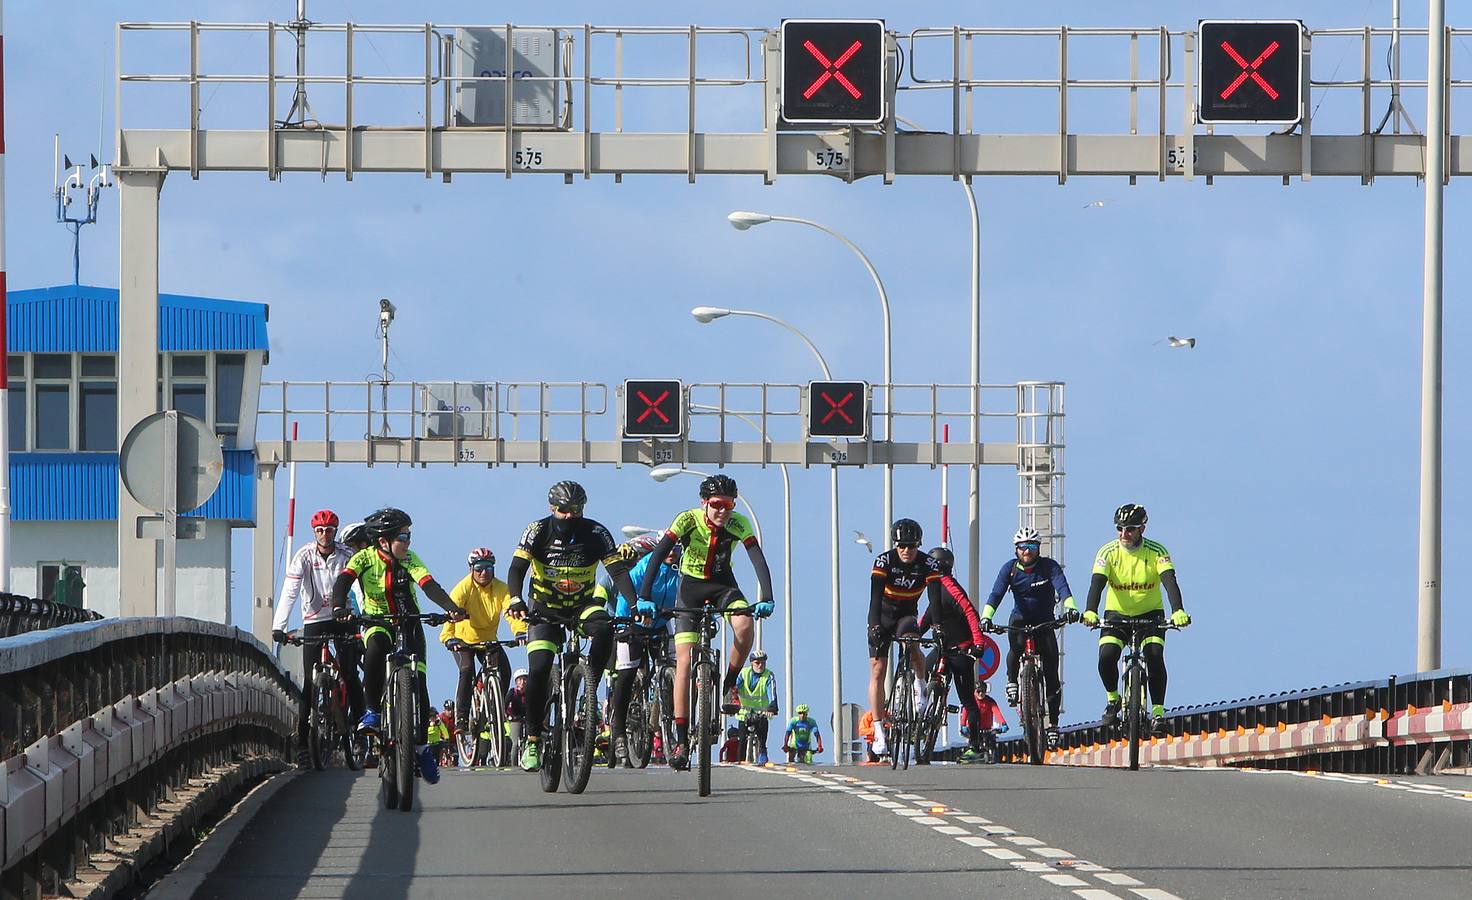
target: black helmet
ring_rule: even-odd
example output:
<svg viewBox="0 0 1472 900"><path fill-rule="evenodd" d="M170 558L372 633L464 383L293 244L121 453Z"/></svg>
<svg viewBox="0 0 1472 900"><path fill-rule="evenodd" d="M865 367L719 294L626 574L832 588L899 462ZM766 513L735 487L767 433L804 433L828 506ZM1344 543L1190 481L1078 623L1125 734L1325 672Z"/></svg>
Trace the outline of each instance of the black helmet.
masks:
<svg viewBox="0 0 1472 900"><path fill-rule="evenodd" d="M903 518L894 522L891 528L891 541L895 544L919 544L923 538L923 531L919 523L912 519Z"/></svg>
<svg viewBox="0 0 1472 900"><path fill-rule="evenodd" d="M549 489L548 502L551 506L559 509L582 508L587 504L587 493L579 483L572 481L559 481Z"/></svg>
<svg viewBox="0 0 1472 900"><path fill-rule="evenodd" d="M706 477L700 484L699 495L702 500L708 499L713 496L723 496L736 497L738 493L737 485L734 479L722 474Z"/></svg>
<svg viewBox="0 0 1472 900"><path fill-rule="evenodd" d="M943 574L949 574L953 571L955 557L953 552L949 548L943 547L935 547L928 551L929 555L936 560Z"/></svg>
<svg viewBox="0 0 1472 900"><path fill-rule="evenodd" d="M1148 520L1147 511L1142 505L1128 503L1119 507L1114 514L1114 522L1117 528L1144 526Z"/></svg>
<svg viewBox="0 0 1472 900"><path fill-rule="evenodd" d="M388 507L377 510L366 517L363 524L371 541L383 537L391 537L401 532L412 525L412 519L407 513L397 508Z"/></svg>

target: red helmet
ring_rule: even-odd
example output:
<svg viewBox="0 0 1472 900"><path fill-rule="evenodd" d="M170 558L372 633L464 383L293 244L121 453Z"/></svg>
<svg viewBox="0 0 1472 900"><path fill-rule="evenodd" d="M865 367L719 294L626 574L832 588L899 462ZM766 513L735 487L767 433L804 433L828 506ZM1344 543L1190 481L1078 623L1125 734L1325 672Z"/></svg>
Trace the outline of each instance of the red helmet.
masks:
<svg viewBox="0 0 1472 900"><path fill-rule="evenodd" d="M339 518L333 511L326 509L316 511L311 520L311 527L315 528L324 526L335 528L339 527Z"/></svg>
<svg viewBox="0 0 1472 900"><path fill-rule="evenodd" d="M479 547L470 551L468 557L468 565L473 568L479 565L494 568L496 560L494 554L489 548L483 547Z"/></svg>

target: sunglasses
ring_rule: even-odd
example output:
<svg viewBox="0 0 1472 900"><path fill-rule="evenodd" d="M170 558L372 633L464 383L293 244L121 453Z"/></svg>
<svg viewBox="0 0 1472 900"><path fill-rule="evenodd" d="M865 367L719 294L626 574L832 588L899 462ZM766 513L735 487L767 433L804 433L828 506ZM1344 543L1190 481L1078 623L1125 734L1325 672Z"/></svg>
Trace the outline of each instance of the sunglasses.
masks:
<svg viewBox="0 0 1472 900"><path fill-rule="evenodd" d="M476 564L471 566L471 570L477 572L494 572L494 564Z"/></svg>
<svg viewBox="0 0 1472 900"><path fill-rule="evenodd" d="M411 533L401 533L395 536L395 540L401 542L407 543L411 541Z"/></svg>
<svg viewBox="0 0 1472 900"><path fill-rule="evenodd" d="M314 531L323 533L336 531L337 526L313 526Z"/></svg>
<svg viewBox="0 0 1472 900"><path fill-rule="evenodd" d="M557 506L553 508L560 513L572 515L579 515L582 513L583 507L579 505L575 506Z"/></svg>
<svg viewBox="0 0 1472 900"><path fill-rule="evenodd" d="M706 502L711 509L718 510L730 510L734 508L736 500L729 498L717 496L709 498Z"/></svg>
<svg viewBox="0 0 1472 900"><path fill-rule="evenodd" d="M896 548L904 550L914 550L918 549L919 545L918 543L896 543Z"/></svg>
<svg viewBox="0 0 1472 900"><path fill-rule="evenodd" d="M1143 530L1144 526L1117 526L1117 531L1122 533L1131 532L1138 532Z"/></svg>
<svg viewBox="0 0 1472 900"><path fill-rule="evenodd" d="M1019 550L1028 550L1036 552L1040 550L1040 542L1023 542L1017 544L1016 547Z"/></svg>

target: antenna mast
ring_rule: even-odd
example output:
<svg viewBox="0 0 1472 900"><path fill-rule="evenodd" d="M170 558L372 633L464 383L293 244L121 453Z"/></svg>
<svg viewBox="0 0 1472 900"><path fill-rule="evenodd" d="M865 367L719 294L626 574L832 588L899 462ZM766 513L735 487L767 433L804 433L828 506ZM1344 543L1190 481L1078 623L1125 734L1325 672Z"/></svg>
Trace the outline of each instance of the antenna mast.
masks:
<svg viewBox="0 0 1472 900"><path fill-rule="evenodd" d="M388 370L389 348L389 330L396 314L396 306L386 298L380 298L379 303L380 309L379 326L382 348L380 388L381 386L381 398L382 420L380 436L389 436L391 432L388 419L388 387L392 380L392 373Z"/></svg>
<svg viewBox="0 0 1472 900"><path fill-rule="evenodd" d="M281 126L304 127L308 119L315 120L306 95L306 42L307 32L313 24L306 16L306 0L297 0L296 6L297 10L296 19L286 24L289 30L293 32L296 43L296 84L292 103Z"/></svg>
<svg viewBox="0 0 1472 900"><path fill-rule="evenodd" d="M72 216L67 211L73 201L71 190L84 190L83 167L72 163L69 157L60 153L59 134L54 136L54 184L53 195L56 206L57 222L66 225L73 237L73 284L79 284L80 255L80 231L82 226L96 223L102 188L112 186L111 165L99 163L95 155L90 156L90 168L95 172L85 183L86 216Z"/></svg>

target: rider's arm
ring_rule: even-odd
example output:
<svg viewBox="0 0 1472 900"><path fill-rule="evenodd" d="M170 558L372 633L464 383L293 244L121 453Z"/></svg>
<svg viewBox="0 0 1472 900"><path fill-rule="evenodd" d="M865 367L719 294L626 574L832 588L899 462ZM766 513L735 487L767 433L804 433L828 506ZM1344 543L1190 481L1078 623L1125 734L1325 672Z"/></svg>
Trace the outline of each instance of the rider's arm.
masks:
<svg viewBox="0 0 1472 900"><path fill-rule="evenodd" d="M772 602L774 598L770 571L763 552L759 544L754 537L750 537L744 542L758 581L758 601Z"/></svg>
<svg viewBox="0 0 1472 900"><path fill-rule="evenodd" d="M871 628L879 625L886 581L886 574L876 567L871 577L871 591L867 626Z"/></svg>
<svg viewBox="0 0 1472 900"><path fill-rule="evenodd" d="M943 580L942 585L951 596L955 604L962 612L967 622L973 645L980 645L983 641L983 636L978 615L970 600L955 579L949 577Z"/></svg>
<svg viewBox="0 0 1472 900"><path fill-rule="evenodd" d="M506 581L509 593L514 601L522 598L525 577L530 565L530 557L521 555L520 549L513 557L508 569Z"/></svg>
<svg viewBox="0 0 1472 900"><path fill-rule="evenodd" d="M926 580L927 615L935 622L937 636L943 638L944 623L947 617L941 596L941 576L937 573L932 573Z"/></svg>
<svg viewBox="0 0 1472 900"><path fill-rule="evenodd" d="M981 612L981 618L991 619L995 617L998 608L1009 587L1011 574L1014 565L1014 561L1008 561L1001 568L994 582L993 587Z"/></svg>
<svg viewBox="0 0 1472 900"><path fill-rule="evenodd" d="M635 588L629 576L628 564L624 561L615 557L604 560L604 566L611 578L618 595L626 600L630 606L636 601Z"/></svg>
<svg viewBox="0 0 1472 900"><path fill-rule="evenodd" d="M774 714L779 710L776 692L776 679L772 678L768 680L767 690L768 710Z"/></svg>
<svg viewBox="0 0 1472 900"><path fill-rule="evenodd" d="M276 604L272 626L272 631L285 631L289 622L291 610L299 595L303 573L303 569L300 554L293 556L288 564L284 580Z"/></svg>
<svg viewBox="0 0 1472 900"><path fill-rule="evenodd" d="M1165 589L1172 611L1179 611L1183 609L1183 602L1176 574L1174 569L1168 569L1160 573L1161 583Z"/></svg>
<svg viewBox="0 0 1472 900"><path fill-rule="evenodd" d="M347 596L348 592L357 580L357 573L350 568L346 568L339 574L334 582L332 590L332 604L335 612L347 609Z"/></svg>
<svg viewBox="0 0 1472 900"><path fill-rule="evenodd" d="M454 601L449 594L432 576L428 571L424 570L418 581L419 586L426 596L447 613L463 615L463 610Z"/></svg>
<svg viewBox="0 0 1472 900"><path fill-rule="evenodd" d="M1062 603L1065 609L1077 609L1071 589L1067 581L1062 565L1053 560L1053 569L1051 579L1052 585L1058 598Z"/></svg>
<svg viewBox="0 0 1472 900"><path fill-rule="evenodd" d="M1107 576L1102 573L1096 572L1092 574L1085 610L1097 613L1107 581Z"/></svg>
<svg viewBox="0 0 1472 900"><path fill-rule="evenodd" d="M637 585L637 597L652 598L652 590L660 567L652 564L647 566L639 585ZM676 535L671 531L666 531L649 555L653 559L664 560L676 543Z"/></svg>

